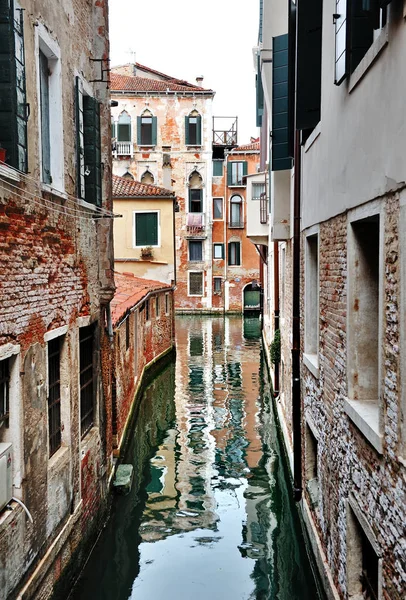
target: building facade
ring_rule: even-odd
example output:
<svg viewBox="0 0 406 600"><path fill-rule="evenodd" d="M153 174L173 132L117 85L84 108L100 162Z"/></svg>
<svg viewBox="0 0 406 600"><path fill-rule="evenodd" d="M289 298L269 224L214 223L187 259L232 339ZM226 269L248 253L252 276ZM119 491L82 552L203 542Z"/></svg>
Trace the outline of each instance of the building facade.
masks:
<svg viewBox="0 0 406 600"><path fill-rule="evenodd" d="M336 4L332 36L330 7L326 2L308 3L303 0L289 6L274 0L263 0L258 50L259 66L258 78L265 100L257 105L264 143L261 149L270 169L268 192L271 198L267 249L264 335L269 347L276 329L281 329L281 346L277 406L291 455L297 500L301 497L301 506L329 598L399 600L406 596L406 554L405 537L406 507L404 365L405 361L404 320L405 257L403 253L405 224L404 205L406 161L403 150L404 107L396 101L403 95L404 82L401 76L406 50L403 2L387 2L365 5L352 0ZM273 134L270 148L265 141L269 130ZM259 238L263 233L258 226L253 233Z"/></svg>
<svg viewBox="0 0 406 600"><path fill-rule="evenodd" d="M110 342L106 328L110 322L110 300L114 294L111 195L110 100L106 82L97 82L108 63L108 2L52 3L40 0L0 0L0 223L1 233L0 262L0 478L0 598L49 598L73 555L80 566L85 546L91 542L103 513L112 455L109 414L111 401Z"/></svg>
<svg viewBox="0 0 406 600"><path fill-rule="evenodd" d="M130 177L120 177L113 174L113 205L115 213L121 216L115 219L114 230L114 257L116 271L123 272L130 272L138 277L151 278L169 284L176 284L175 220L176 199L173 192L152 184L145 184L135 181Z"/></svg>

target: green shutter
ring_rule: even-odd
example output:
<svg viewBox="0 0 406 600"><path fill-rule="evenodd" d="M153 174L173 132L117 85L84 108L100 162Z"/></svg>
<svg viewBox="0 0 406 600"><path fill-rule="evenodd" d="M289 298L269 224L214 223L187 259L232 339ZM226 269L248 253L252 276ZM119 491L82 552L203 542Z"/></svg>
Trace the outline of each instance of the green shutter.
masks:
<svg viewBox="0 0 406 600"><path fill-rule="evenodd" d="M136 223L135 222L136 232L136 246L158 246L158 220L157 213L136 213L135 217Z"/></svg>
<svg viewBox="0 0 406 600"><path fill-rule="evenodd" d="M189 118L187 115L185 118L185 145L189 145Z"/></svg>
<svg viewBox="0 0 406 600"><path fill-rule="evenodd" d="M241 247L240 243L236 242L236 264L239 265L241 264Z"/></svg>
<svg viewBox="0 0 406 600"><path fill-rule="evenodd" d="M77 193L79 198L84 199L85 197L85 168L84 145L84 125L83 102L83 85L80 78L76 76L76 140L77 162Z"/></svg>
<svg viewBox="0 0 406 600"><path fill-rule="evenodd" d="M101 165L101 150L100 127L100 106L96 99L89 96L83 96L84 138L85 176L85 200L100 207L102 202Z"/></svg>
<svg viewBox="0 0 406 600"><path fill-rule="evenodd" d="M213 163L213 176L222 176L223 174L223 161L221 160L214 160Z"/></svg>
<svg viewBox="0 0 406 600"><path fill-rule="evenodd" d="M140 146L141 146L141 118L139 115L137 118L137 145Z"/></svg>
<svg viewBox="0 0 406 600"><path fill-rule="evenodd" d="M272 85L272 170L274 171L290 169L292 165L292 160L289 155L288 132L289 113L288 110L288 33L274 38L273 39Z"/></svg>
<svg viewBox="0 0 406 600"><path fill-rule="evenodd" d="M196 145L200 146L202 143L202 118L201 116L197 116L196 119L197 123L196 124Z"/></svg>
<svg viewBox="0 0 406 600"><path fill-rule="evenodd" d="M152 117L152 140L151 144L154 146L158 145L157 144L157 117Z"/></svg>
<svg viewBox="0 0 406 600"><path fill-rule="evenodd" d="M256 126L261 128L262 124L262 120L264 109L264 97L262 81L261 70L261 64L260 55L258 52L257 59L257 64L256 87Z"/></svg>
<svg viewBox="0 0 406 600"><path fill-rule="evenodd" d="M0 146L6 150L6 163L24 172L27 172L27 114L25 68L23 24L23 10L14 10L14 0L0 0Z"/></svg>
<svg viewBox="0 0 406 600"><path fill-rule="evenodd" d="M297 42L296 65L296 130L302 130L313 129L320 120L321 100L321 69L322 47L322 0L300 0L297 9Z"/></svg>
<svg viewBox="0 0 406 600"><path fill-rule="evenodd" d="M353 72L360 62L368 49L373 44L373 13L363 10L363 0L352 0L350 3L350 11L351 21L349 29L350 35L350 72Z"/></svg>
<svg viewBox="0 0 406 600"><path fill-rule="evenodd" d="M232 164L233 163L229 162L227 164L227 185L230 186L232 185Z"/></svg>
<svg viewBox="0 0 406 600"><path fill-rule="evenodd" d="M248 165L247 161L243 161L243 176L247 176L248 170Z"/></svg>

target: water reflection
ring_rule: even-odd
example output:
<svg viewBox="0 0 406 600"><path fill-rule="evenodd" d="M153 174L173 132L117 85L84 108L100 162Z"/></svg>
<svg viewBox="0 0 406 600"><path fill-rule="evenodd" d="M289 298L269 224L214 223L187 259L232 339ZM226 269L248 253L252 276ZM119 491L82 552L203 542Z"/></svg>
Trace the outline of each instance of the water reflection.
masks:
<svg viewBox="0 0 406 600"><path fill-rule="evenodd" d="M191 600L216 599L316 600L318 596L298 533L286 484L268 388L261 373L259 321L255 319L182 317L177 320L177 361L160 374L144 395L126 459L136 467L135 485L130 495L116 499L113 514L103 535L74 594L75 599Z"/></svg>

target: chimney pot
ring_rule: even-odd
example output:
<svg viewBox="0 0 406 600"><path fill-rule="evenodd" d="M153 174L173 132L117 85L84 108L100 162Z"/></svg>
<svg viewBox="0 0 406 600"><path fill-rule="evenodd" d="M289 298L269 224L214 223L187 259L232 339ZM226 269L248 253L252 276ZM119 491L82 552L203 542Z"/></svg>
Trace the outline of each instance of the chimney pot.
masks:
<svg viewBox="0 0 406 600"><path fill-rule="evenodd" d="M200 87L203 82L204 77L201 75L196 77L196 82Z"/></svg>

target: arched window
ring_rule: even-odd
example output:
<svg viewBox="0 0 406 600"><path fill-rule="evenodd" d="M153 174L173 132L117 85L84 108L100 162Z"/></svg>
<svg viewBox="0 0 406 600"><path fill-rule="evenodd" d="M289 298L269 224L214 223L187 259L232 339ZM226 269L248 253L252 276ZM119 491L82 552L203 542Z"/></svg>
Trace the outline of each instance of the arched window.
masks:
<svg viewBox="0 0 406 600"><path fill-rule="evenodd" d="M117 128L117 142L131 142L131 118L129 114L124 110L120 115L118 119Z"/></svg>
<svg viewBox="0 0 406 600"><path fill-rule="evenodd" d="M239 195L233 195L230 200L230 218L229 227L239 228L243 227L243 210L242 197Z"/></svg>
<svg viewBox="0 0 406 600"><path fill-rule="evenodd" d="M201 130L202 128L201 117L198 112L194 110L189 115L185 117L185 144L192 146L200 146L201 144L202 134Z"/></svg>
<svg viewBox="0 0 406 600"><path fill-rule="evenodd" d="M154 184L154 177L152 173L147 169L143 174L141 177L141 183L146 184Z"/></svg>
<svg viewBox="0 0 406 600"><path fill-rule="evenodd" d="M127 171L121 176L124 178L129 180L133 180L134 182L134 178L132 174L128 171Z"/></svg>
<svg viewBox="0 0 406 600"><path fill-rule="evenodd" d="M189 213L203 213L203 180L201 176L197 171L193 171L189 178Z"/></svg>

